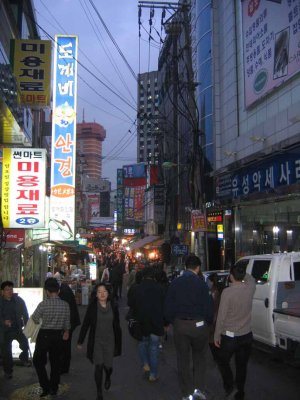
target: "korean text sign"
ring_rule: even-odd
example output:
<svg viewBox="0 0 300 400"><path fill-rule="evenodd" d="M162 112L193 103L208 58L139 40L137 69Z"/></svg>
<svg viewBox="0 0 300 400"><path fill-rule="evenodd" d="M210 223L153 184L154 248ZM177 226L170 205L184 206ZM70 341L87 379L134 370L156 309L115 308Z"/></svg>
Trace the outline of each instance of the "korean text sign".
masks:
<svg viewBox="0 0 300 400"><path fill-rule="evenodd" d="M20 104L29 106L35 108L41 108L50 105L50 97L51 59L51 41L39 40L18 39L11 41L11 62L13 66L13 70L18 84L18 101Z"/></svg>
<svg viewBox="0 0 300 400"><path fill-rule="evenodd" d="M276 1L258 0L244 0L242 4L243 22L244 75L245 85L245 106L249 106L254 102L281 84L300 70L300 51L299 47L300 35L300 2L295 0Z"/></svg>
<svg viewBox="0 0 300 400"><path fill-rule="evenodd" d="M199 210L192 210L191 213L191 219L192 227L192 231L197 232L203 232L207 230L205 215Z"/></svg>
<svg viewBox="0 0 300 400"><path fill-rule="evenodd" d="M50 219L49 223L51 240L74 240L75 218L75 179L76 145L76 118L77 96L77 58L78 40L77 36L57 35L55 37L56 47L54 55L53 101L52 147L51 164L51 186L50 209Z"/></svg>
<svg viewBox="0 0 300 400"><path fill-rule="evenodd" d="M45 192L46 170L46 149L4 148L3 153L2 188L2 202L1 207L3 224L4 228L43 228L45 225Z"/></svg>

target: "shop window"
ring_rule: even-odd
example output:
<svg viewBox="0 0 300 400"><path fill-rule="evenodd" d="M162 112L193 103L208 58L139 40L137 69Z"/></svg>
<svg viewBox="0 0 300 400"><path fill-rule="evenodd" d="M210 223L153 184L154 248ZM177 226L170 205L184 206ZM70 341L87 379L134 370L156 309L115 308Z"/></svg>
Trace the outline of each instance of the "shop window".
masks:
<svg viewBox="0 0 300 400"><path fill-rule="evenodd" d="M300 281L300 262L295 262L293 263L294 275L294 280L296 281Z"/></svg>
<svg viewBox="0 0 300 400"><path fill-rule="evenodd" d="M256 279L257 284L264 284L269 281L269 276L270 260L255 260L253 264L252 272L252 276Z"/></svg>

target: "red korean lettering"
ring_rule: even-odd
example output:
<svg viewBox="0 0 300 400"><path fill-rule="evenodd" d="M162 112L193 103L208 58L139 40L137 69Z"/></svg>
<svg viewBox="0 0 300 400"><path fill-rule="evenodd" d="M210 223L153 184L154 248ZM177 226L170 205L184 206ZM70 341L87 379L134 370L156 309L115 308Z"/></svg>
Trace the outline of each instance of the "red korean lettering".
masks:
<svg viewBox="0 0 300 400"><path fill-rule="evenodd" d="M39 182L39 177L35 176L31 176L27 175L29 176L19 176L17 179L17 185L23 187L29 187L38 186Z"/></svg>

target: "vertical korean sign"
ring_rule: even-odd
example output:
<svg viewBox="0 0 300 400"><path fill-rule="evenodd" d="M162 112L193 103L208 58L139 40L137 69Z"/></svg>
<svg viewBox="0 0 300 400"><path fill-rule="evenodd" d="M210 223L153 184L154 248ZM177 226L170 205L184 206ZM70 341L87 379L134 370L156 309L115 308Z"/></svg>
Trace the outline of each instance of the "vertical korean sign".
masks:
<svg viewBox="0 0 300 400"><path fill-rule="evenodd" d="M75 173L76 151L76 117L77 95L77 59L78 37L74 35L56 35L55 38L56 47L54 57L53 100L52 148L51 163L51 186L50 209L50 219L49 224L51 240L74 240L75 218Z"/></svg>
<svg viewBox="0 0 300 400"><path fill-rule="evenodd" d="M39 40L18 39L11 41L11 62L18 85L18 101L20 104L29 106L35 108L41 108L50 105L50 86L51 64L51 41Z"/></svg>
<svg viewBox="0 0 300 400"><path fill-rule="evenodd" d="M3 224L4 228L41 228L45 226L45 191L46 169L46 149L3 148L3 155L2 188L2 201L1 208Z"/></svg>

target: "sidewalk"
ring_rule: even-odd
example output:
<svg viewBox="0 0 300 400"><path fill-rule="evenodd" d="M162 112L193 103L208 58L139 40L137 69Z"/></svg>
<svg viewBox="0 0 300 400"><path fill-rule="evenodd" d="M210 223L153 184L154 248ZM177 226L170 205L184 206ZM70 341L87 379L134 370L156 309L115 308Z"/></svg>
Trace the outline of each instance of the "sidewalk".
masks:
<svg viewBox="0 0 300 400"><path fill-rule="evenodd" d="M120 300L120 317L123 334L123 349L122 356L114 358L114 369L112 377L112 385L110 390L104 393L104 400L180 400L181 396L177 381L176 358L172 334L171 330L160 354L159 381L152 383L148 382L143 376L137 350L137 342L129 336L126 324L125 317L127 311L126 298ZM96 398L96 391L93 374L94 369L92 364L87 359L85 355L85 345L81 351L77 350L76 345L79 328L77 328L73 336L73 350L70 374L62 375L61 382L57 399L74 400L88 400ZM39 387L34 367L27 367L15 366L13 379L5 381L1 370L0 377L0 400L34 400L39 399ZM222 399L222 386L218 372L214 367L209 369L208 380L208 393L215 393L209 396L209 400L215 400ZM78 306L82 321L86 310L86 306Z"/></svg>

